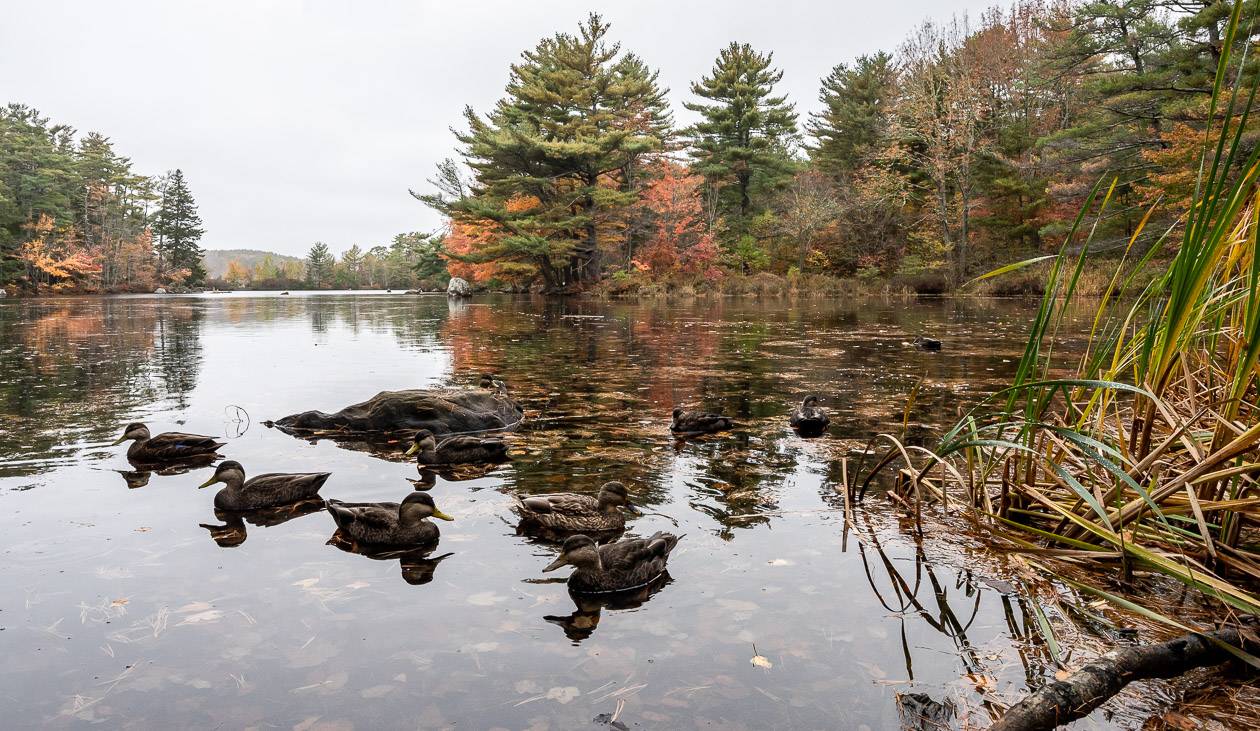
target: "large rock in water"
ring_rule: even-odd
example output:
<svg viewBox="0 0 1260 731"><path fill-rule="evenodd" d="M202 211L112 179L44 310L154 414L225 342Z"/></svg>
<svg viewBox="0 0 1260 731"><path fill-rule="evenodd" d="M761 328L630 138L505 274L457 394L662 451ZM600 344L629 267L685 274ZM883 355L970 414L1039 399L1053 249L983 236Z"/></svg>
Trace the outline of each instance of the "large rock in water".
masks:
<svg viewBox="0 0 1260 731"><path fill-rule="evenodd" d="M413 389L381 392L366 401L348 406L334 413L309 411L287 416L273 423L280 429L296 431L335 430L345 432L391 432L427 429L438 435L466 432L507 429L518 424L522 417L522 407L510 398L488 390L434 390Z"/></svg>
<svg viewBox="0 0 1260 731"><path fill-rule="evenodd" d="M454 277L449 281L447 291L448 297L464 298L471 297L472 293L471 285L465 279L458 277Z"/></svg>

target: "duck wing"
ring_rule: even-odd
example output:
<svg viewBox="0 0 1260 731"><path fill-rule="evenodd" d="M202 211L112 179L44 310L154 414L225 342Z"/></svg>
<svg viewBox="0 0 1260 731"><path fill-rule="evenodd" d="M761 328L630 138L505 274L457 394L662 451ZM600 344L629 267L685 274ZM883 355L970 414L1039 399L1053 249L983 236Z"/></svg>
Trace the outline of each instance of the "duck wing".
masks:
<svg viewBox="0 0 1260 731"><path fill-rule="evenodd" d="M530 513L538 514L591 515L598 513L598 500L592 496L566 493L531 496L519 499L518 508Z"/></svg>
<svg viewBox="0 0 1260 731"><path fill-rule="evenodd" d="M169 459L210 454L226 444L208 436L194 434L174 432L164 432L152 437L143 443L142 452L147 456Z"/></svg>
<svg viewBox="0 0 1260 731"><path fill-rule="evenodd" d="M269 473L258 475L246 481L243 487L244 493L255 502L268 501L275 503L289 503L316 497L318 493L331 474L326 472L320 473Z"/></svg>
<svg viewBox="0 0 1260 731"><path fill-rule="evenodd" d="M339 528L345 529L357 537L361 533L391 529L397 524L398 518L399 504L390 502L370 503L347 503L336 500L328 500L327 507Z"/></svg>

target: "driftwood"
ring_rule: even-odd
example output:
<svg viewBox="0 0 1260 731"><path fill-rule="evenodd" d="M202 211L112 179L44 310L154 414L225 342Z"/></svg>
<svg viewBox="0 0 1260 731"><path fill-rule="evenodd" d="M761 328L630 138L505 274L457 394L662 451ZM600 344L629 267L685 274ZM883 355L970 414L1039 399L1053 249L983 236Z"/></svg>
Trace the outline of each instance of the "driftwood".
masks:
<svg viewBox="0 0 1260 731"><path fill-rule="evenodd" d="M1061 680L1055 680L1010 708L1003 717L990 727L990 731L1030 731L1054 728L1085 716L1116 694L1130 681L1174 677L1196 668L1220 664L1233 657L1216 642L1239 647L1243 641L1243 634L1237 627L1203 634L1187 634L1162 643L1117 649L1107 653Z"/></svg>

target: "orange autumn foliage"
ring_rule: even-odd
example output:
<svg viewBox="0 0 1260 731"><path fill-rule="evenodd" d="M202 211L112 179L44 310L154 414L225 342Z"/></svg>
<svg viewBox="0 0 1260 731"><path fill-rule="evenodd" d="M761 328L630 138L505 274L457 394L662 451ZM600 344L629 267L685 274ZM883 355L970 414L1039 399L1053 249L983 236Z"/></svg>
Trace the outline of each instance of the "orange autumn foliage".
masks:
<svg viewBox="0 0 1260 731"><path fill-rule="evenodd" d="M480 262L466 261L463 257L469 257L494 244L503 233L501 228L489 220L452 220L447 234L443 241L443 248L451 255L446 257L448 272L454 277L459 277L475 283L483 283L491 280L516 281L522 278L521 265L510 262ZM537 207L541 202L535 197L518 195L508 200L504 206L509 213L522 213Z"/></svg>
<svg viewBox="0 0 1260 731"><path fill-rule="evenodd" d="M714 236L706 227L701 194L703 179L700 175L691 174L681 165L666 161L657 166L656 175L643 191L640 204L648 215L648 238L634 261L637 268L663 274L680 271L691 274L700 274L711 279L721 277L720 270L715 266L719 251Z"/></svg>

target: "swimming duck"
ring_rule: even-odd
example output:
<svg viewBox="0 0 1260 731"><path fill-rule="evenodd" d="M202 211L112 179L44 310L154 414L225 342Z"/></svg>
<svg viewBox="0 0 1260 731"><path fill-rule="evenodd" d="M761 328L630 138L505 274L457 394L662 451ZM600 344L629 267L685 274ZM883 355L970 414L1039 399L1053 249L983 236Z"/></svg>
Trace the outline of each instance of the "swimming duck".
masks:
<svg viewBox="0 0 1260 731"><path fill-rule="evenodd" d="M819 434L826 430L830 420L825 410L818 405L820 399L815 395L808 395L802 403L792 414L790 418L791 427L802 433Z"/></svg>
<svg viewBox="0 0 1260 731"><path fill-rule="evenodd" d="M193 459L203 459L215 455L216 450L224 446L227 442L219 442L215 438L201 435L175 432L165 432L151 437L148 427L141 423L132 423L126 427L122 436L112 444L117 445L129 440L134 440L127 452L128 459L134 462L147 463L175 462Z"/></svg>
<svg viewBox="0 0 1260 731"><path fill-rule="evenodd" d="M330 476L329 472L311 473L272 473L262 474L246 480L244 469L239 462L228 460L219 464L211 477L198 488L204 488L219 482L226 486L214 496L215 509L233 511L254 510L286 504L317 497L317 493Z"/></svg>
<svg viewBox="0 0 1260 731"><path fill-rule="evenodd" d="M651 583L665 573L668 556L680 540L678 536L665 532L658 532L645 539L626 539L600 546L591 537L584 535L571 536L563 542L559 557L545 568L544 572L555 570L567 564L577 568L567 579L571 591L578 593L606 593L635 589Z"/></svg>
<svg viewBox="0 0 1260 731"><path fill-rule="evenodd" d="M412 445L406 453L407 457L418 453L418 463L427 465L470 464L500 462L507 459L507 445L502 439L497 437L451 436L438 443L433 433L425 428L415 433Z"/></svg>
<svg viewBox="0 0 1260 731"><path fill-rule="evenodd" d="M603 485L596 496L568 493L531 496L519 499L513 509L522 517L524 523L536 525L549 530L573 532L603 533L624 530L625 518L620 508L624 507L636 513L640 512L630 503L627 487L620 482L610 481Z"/></svg>
<svg viewBox="0 0 1260 731"><path fill-rule="evenodd" d="M920 350L936 352L941 350L942 344L940 340L935 339L919 335L911 343Z"/></svg>
<svg viewBox="0 0 1260 731"><path fill-rule="evenodd" d="M494 378L493 374L485 373L480 375L479 383L479 387L486 390L491 390L501 395L507 395L507 388L505 383L501 380Z"/></svg>
<svg viewBox="0 0 1260 731"><path fill-rule="evenodd" d="M717 414L688 411L676 407L672 413L671 432L684 435L716 432L733 428L735 422L729 417Z"/></svg>
<svg viewBox="0 0 1260 731"><path fill-rule="evenodd" d="M412 492L400 503L389 502L367 503L345 503L335 500L327 500L327 508L340 530L348 537L358 543L380 546L409 546L435 542L439 536L439 528L427 519L431 517L449 521L454 519L437 508L432 497L426 492Z"/></svg>

